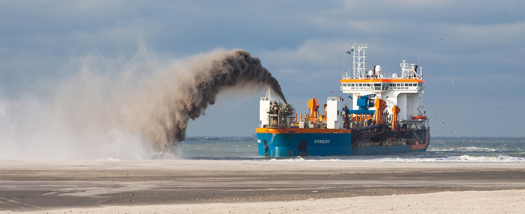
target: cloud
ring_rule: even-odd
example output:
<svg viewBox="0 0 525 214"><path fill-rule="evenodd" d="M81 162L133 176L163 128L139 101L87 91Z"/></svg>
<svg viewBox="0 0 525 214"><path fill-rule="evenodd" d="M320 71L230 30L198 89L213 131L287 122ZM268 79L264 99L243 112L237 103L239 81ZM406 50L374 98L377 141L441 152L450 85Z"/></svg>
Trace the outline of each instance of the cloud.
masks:
<svg viewBox="0 0 525 214"><path fill-rule="evenodd" d="M451 37L457 37L463 44L463 45L495 48L502 47L516 46L518 44L523 45L525 42L522 37L525 36L525 19L524 21L505 23L478 25L466 25L462 24L458 25L453 25L444 30L449 33Z"/></svg>
<svg viewBox="0 0 525 214"><path fill-rule="evenodd" d="M309 39L295 49L285 49L273 50L259 53L260 57L264 59L264 61L275 66L304 66L309 67L313 66L317 67L324 66L334 66L334 64L340 63L347 51L351 49L352 42L338 39ZM340 60L333 60L335 59L342 59Z"/></svg>
<svg viewBox="0 0 525 214"><path fill-rule="evenodd" d="M386 72L399 72L399 61L406 59L410 62L416 62L420 59L425 68L429 100L439 98L438 93L445 97L454 93L434 83L444 81L442 77L452 77L462 82L462 89L475 93L477 81L464 81L480 79L483 84L490 84L511 91L520 91L520 85L498 75L519 77L519 68L525 66L525 62L521 58L525 53L525 17L521 10L525 5L525 1L513 0L499 2L486 0L444 1L413 0L391 1L359 1L355 0L315 1L293 1L279 2L271 1L249 2L237 0L225 2L171 1L139 2L118 1L0 1L0 89L5 95L20 94L42 80L64 79L72 75L71 61L90 55L109 58L131 58L141 40L152 51L164 58L188 56L218 48L242 48L261 58L262 62L284 85L283 89L291 99L307 96L325 96L324 91L337 90L337 82L344 70L350 66L351 56L346 54L352 43L365 43L369 45L367 65L381 64ZM481 88L479 94L485 94Z"/></svg>
<svg viewBox="0 0 525 214"><path fill-rule="evenodd" d="M281 69L277 71L280 72L290 74L297 74L301 72L297 69L290 68L288 69Z"/></svg>

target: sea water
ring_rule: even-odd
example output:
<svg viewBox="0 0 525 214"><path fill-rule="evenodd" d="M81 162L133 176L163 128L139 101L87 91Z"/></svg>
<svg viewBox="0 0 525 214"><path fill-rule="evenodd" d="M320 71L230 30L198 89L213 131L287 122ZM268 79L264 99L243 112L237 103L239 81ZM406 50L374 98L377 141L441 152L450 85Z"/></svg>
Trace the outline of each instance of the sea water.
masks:
<svg viewBox="0 0 525 214"><path fill-rule="evenodd" d="M390 155L354 156L334 156L312 157L269 158L257 156L257 141L255 137L188 137L185 141L180 143L177 149L182 159L224 160L261 160L294 161L344 161L349 160L353 161L374 162L521 162L525 163L525 137L431 137L431 143L426 152L409 153Z"/></svg>

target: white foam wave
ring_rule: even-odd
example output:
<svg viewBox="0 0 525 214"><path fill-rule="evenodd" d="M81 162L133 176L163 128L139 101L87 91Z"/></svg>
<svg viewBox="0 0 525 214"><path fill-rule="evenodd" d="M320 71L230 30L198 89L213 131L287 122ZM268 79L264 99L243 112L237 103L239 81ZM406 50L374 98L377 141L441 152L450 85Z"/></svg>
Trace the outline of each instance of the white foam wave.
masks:
<svg viewBox="0 0 525 214"><path fill-rule="evenodd" d="M378 158L368 157L358 157L355 159L338 158L322 159L315 159L305 158L307 159L301 157L285 159L271 159L267 161L325 161L348 162L366 162L389 163L401 163L405 162L410 163L525 163L525 157L514 157L502 155L500 156L476 156L462 155L460 156L454 156L434 158L397 157Z"/></svg>
<svg viewBox="0 0 525 214"><path fill-rule="evenodd" d="M433 163L437 163L441 162L448 163L507 163L525 163L525 158L519 157L514 157L502 155L503 156L476 156L463 155L459 156L452 156L440 158L385 158L366 160L362 160L365 162L410 162Z"/></svg>
<svg viewBox="0 0 525 214"><path fill-rule="evenodd" d="M448 148L432 147L428 149L428 151L441 152L453 151L462 152L493 152L498 151L494 148L478 147L472 146L468 146L470 147L456 147Z"/></svg>

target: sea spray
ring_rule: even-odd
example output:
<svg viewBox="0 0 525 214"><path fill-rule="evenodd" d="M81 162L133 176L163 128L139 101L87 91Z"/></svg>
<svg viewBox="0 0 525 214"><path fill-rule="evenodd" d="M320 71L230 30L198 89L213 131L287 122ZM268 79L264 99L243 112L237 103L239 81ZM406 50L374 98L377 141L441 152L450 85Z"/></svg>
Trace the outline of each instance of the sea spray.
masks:
<svg viewBox="0 0 525 214"><path fill-rule="evenodd" d="M261 64L260 60L243 50L216 50L181 60L162 60L140 49L136 56L125 62L97 57L82 59L82 65L77 75L67 80L59 80L48 95L30 94L17 99L0 98L0 157L6 159L40 159L96 159L105 158L136 159L147 158L156 153L176 152L172 150L177 143L184 140L189 119L195 119L204 114L206 108L216 102L217 94L227 89L245 86L259 88L269 86L281 99L285 99L278 82Z"/></svg>

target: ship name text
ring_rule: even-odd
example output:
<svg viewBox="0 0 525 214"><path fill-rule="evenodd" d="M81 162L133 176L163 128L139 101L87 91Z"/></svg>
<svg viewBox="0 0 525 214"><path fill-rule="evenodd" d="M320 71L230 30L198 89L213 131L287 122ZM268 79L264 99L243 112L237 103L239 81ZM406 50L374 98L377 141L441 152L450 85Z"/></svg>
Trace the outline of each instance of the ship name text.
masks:
<svg viewBox="0 0 525 214"><path fill-rule="evenodd" d="M314 144L326 144L330 143L330 140L314 140Z"/></svg>

